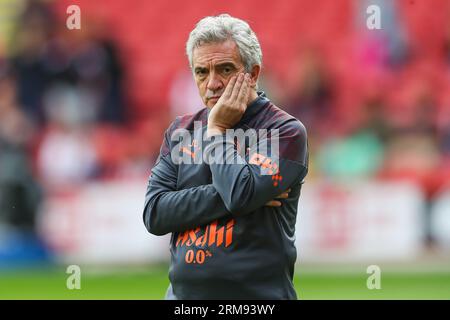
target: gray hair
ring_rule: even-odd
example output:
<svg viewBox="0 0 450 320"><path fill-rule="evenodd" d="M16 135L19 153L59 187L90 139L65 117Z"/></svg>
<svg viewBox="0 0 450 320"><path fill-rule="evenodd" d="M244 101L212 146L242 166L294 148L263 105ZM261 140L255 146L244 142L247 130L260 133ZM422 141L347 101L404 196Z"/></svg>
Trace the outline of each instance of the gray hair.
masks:
<svg viewBox="0 0 450 320"><path fill-rule="evenodd" d="M258 40L254 32L246 22L240 19L232 17L227 14L222 14L218 16L206 17L198 22L194 30L191 31L186 46L186 51L191 69L193 66L192 56L193 56L193 49L207 43L218 43L223 42L229 39L233 40L236 44L239 50L240 55L245 68L246 72L250 72L255 64L262 66L262 51Z"/></svg>

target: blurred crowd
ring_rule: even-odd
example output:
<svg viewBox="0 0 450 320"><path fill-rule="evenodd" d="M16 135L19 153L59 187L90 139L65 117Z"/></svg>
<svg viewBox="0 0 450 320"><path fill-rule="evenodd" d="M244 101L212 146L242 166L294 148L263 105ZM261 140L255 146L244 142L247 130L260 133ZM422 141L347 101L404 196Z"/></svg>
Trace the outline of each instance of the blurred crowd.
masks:
<svg viewBox="0 0 450 320"><path fill-rule="evenodd" d="M150 115L150 121L142 122L133 104L137 102L127 91L127 65L121 47L108 32L111 27L92 21L89 28L69 32L60 16L55 13L53 1L4 1L15 7L8 12L12 26L0 26L0 30L5 30L0 47L0 223L32 230L37 209L47 194L78 188L90 181L110 179L146 178L157 154L163 131L173 114L181 113L185 102L187 112L192 112L199 101L187 68L166 89L167 104ZM429 202L442 190L447 187L450 180L450 21L443 27L447 37L431 53L416 45L399 18L398 9L389 1L376 1L382 8L384 30L371 34L364 26L365 20L356 14L352 23L362 31L352 34L346 55L329 58L318 42L306 41L298 46L296 55L289 66L289 74L282 76L269 66L264 68L260 86L274 102L301 120L308 129L311 158L310 179L332 179L347 182L363 179L408 180L420 186ZM183 100L177 92L184 92Z"/></svg>
<svg viewBox="0 0 450 320"><path fill-rule="evenodd" d="M116 56L115 45L103 39L97 39L96 35L80 32L69 37L57 20L48 2L40 1L23 1L23 7L18 7L17 17L7 40L8 49L0 60L0 221L9 223L20 228L33 226L35 214L45 192L77 184L99 177L102 173L97 161L98 156L90 134L97 124L123 125L126 119L121 85L122 77L122 69Z"/></svg>

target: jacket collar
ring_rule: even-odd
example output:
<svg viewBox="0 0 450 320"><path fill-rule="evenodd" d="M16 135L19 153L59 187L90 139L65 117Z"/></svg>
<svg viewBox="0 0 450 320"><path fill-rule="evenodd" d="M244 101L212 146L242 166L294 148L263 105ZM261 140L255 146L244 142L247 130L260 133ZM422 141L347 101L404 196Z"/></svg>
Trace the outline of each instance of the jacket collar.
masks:
<svg viewBox="0 0 450 320"><path fill-rule="evenodd" d="M265 92L263 91L257 91L258 97L249 104L241 120L247 119L251 117L260 111L262 106L266 104L270 101L266 96Z"/></svg>

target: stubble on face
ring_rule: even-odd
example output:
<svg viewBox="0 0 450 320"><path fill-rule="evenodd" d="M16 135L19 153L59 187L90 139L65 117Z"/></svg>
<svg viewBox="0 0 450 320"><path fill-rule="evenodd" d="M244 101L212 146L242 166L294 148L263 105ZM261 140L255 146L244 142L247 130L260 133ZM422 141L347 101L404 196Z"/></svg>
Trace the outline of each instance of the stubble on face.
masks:
<svg viewBox="0 0 450 320"><path fill-rule="evenodd" d="M234 41L229 40L219 43L211 43L202 45L193 49L193 68L194 78L201 97L204 103L208 108L212 108L217 102L224 91L228 83L232 77L240 72L244 72L245 69L240 56L238 48Z"/></svg>

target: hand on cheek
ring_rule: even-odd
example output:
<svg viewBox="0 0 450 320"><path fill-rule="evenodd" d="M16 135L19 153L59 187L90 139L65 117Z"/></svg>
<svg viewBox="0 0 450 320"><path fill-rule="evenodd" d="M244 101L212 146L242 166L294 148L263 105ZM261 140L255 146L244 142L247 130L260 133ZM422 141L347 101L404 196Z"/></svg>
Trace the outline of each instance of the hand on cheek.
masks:
<svg viewBox="0 0 450 320"><path fill-rule="evenodd" d="M239 73L238 75L231 78L224 92L210 112L208 120L208 135L223 133L228 129L232 127L239 122L246 109L249 98L251 80L249 74Z"/></svg>

